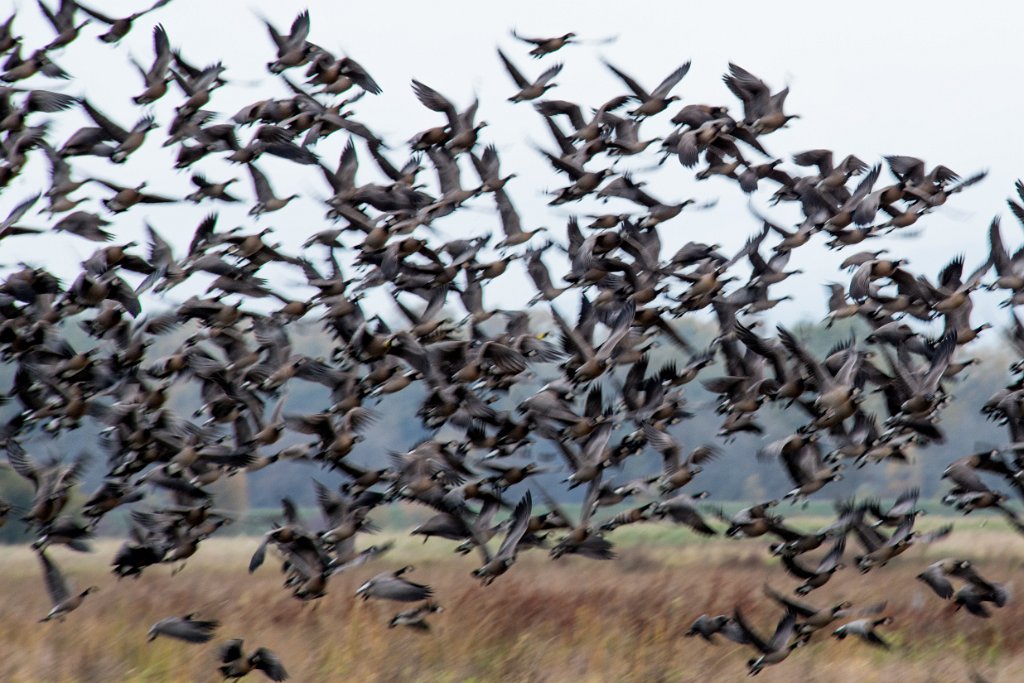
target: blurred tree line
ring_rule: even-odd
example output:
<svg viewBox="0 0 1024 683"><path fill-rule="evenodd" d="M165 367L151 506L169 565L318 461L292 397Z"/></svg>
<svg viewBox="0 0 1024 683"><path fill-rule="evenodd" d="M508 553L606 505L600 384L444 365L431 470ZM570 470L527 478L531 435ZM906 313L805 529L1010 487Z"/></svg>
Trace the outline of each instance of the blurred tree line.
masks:
<svg viewBox="0 0 1024 683"><path fill-rule="evenodd" d="M981 416L979 409L1006 381L1011 355L990 342L974 343L959 355L976 358L976 363L945 385L954 398L942 413L946 441L914 450L911 462L847 467L844 478L814 497L844 498L867 492L894 494L908 486L919 486L925 499L941 497L944 488L939 478L950 461L981 447L1005 442L1005 430ZM764 444L793 432L806 418L799 408L762 407L757 421L766 429L763 435L740 434L727 441L716 435L723 419L715 413L716 398L701 387L700 380L723 372L720 363L705 369L686 389L687 408L694 416L674 426L670 433L688 450L703 443L719 447L723 455L707 465L691 486L691 492L707 490L712 501L753 501L780 497L793 487L780 466L757 460L756 453ZM288 496L302 505L315 505L310 478L314 477L332 487L345 478L312 463L280 462L256 473L234 476L216 486L217 507L238 512L250 508L277 508L282 497ZM415 384L404 391L366 404L376 412L376 420L348 458L354 463L374 467L387 466L390 452L403 452L430 435L415 416L424 392ZM99 426L87 420L78 429L52 437L38 430L22 442L35 458L70 457L85 449L92 451L93 461L78 495L85 496L100 484L106 455L99 449ZM283 395L287 414L314 413L330 405L327 389L301 380L292 380L278 398L267 401L268 414ZM844 321L829 329L812 322L791 327L819 356L854 333L862 340L866 332L859 321ZM318 325L298 323L289 327L294 351L315 358L330 358L333 342ZM555 367L534 366L529 376L493 407L499 410L508 409L560 374ZM658 472L661 457L649 449L643 455L626 460L624 469L609 471L606 480L621 483ZM0 497L24 509L31 499L32 487L4 464L0 468ZM201 406L196 383L178 383L172 389L168 405L183 416L190 416ZM698 349L708 347L719 330L715 324L686 320L677 322L679 332ZM657 340L650 351L649 374L670 362L685 366L688 357L669 341ZM157 339L148 356L151 362L174 351L196 329L184 326ZM539 438L530 453L558 471L564 468L560 454ZM623 377L621 371L602 380L605 404L619 400ZM0 530L0 541L22 539L23 524L11 521ZM21 407L16 398L0 408L0 419L10 419ZM582 489L566 492L563 487L547 486L571 503L582 497ZM94 344L86 334L71 334L69 341L78 350ZM263 452L267 454L301 440L289 432L283 440ZM0 366L0 386L11 386L12 366ZM537 330L554 330L540 311L533 322ZM554 472L539 478L552 484L565 478L568 473ZM881 412L880 396L867 399L867 406ZM636 428L631 424L622 424L613 440ZM436 437L443 441L449 436L443 432Z"/></svg>

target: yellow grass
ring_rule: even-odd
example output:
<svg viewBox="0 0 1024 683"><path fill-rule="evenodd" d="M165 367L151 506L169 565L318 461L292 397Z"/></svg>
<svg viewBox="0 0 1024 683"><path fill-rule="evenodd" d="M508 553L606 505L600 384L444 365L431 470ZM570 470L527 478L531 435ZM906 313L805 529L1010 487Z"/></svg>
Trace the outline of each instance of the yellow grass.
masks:
<svg viewBox="0 0 1024 683"><path fill-rule="evenodd" d="M327 597L310 605L293 600L280 584L279 562L272 558L252 577L244 572L256 539L209 540L177 576L164 566L148 570L140 580L115 580L107 565L117 544L102 541L91 556L54 549L51 554L78 586L95 584L102 588L63 623L36 623L49 609L36 558L25 548L3 548L0 558L4 587L0 605L0 681L76 681L217 681L216 645L230 638L245 637L247 647L267 646L279 654L294 681L743 681L750 650L726 643L715 646L681 636L698 614L730 612L738 603L762 631L771 631L779 613L760 593L765 581L788 593L796 585L767 554L764 541L696 541L689 534L656 530L639 532L624 529L616 535L621 558L610 563L568 557L552 563L542 551L526 551L514 568L490 587L481 587L469 574L479 558L452 556L450 542L432 541L424 546L403 536L394 551L370 565L332 579ZM993 681L1017 681L1024 668L1024 608L1015 600L986 621L955 611L912 577L929 563L942 556L972 557L991 581L1012 581L1024 562L1024 538L994 527L965 530L930 548L910 550L891 565L862 576L849 567L806 600L820 606L847 599L863 605L886 597L896 622L885 631L897 647L890 654L851 640L841 642L821 636L776 667L767 669L757 680L817 683L864 681L963 681L974 668ZM370 575L408 563L417 565L411 578L431 584L446 611L433 616L431 634L387 628L386 621L406 604L356 601L354 591ZM188 612L223 621L216 639L205 646L162 640L147 645L146 628L158 619Z"/></svg>

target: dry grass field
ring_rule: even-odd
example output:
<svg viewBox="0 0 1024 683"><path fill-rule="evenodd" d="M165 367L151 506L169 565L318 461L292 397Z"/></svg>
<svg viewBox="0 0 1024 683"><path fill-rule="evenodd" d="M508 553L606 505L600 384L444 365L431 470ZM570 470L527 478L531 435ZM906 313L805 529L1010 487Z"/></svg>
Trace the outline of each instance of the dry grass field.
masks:
<svg viewBox="0 0 1024 683"><path fill-rule="evenodd" d="M209 541L177 576L166 566L148 570L140 580L115 580L106 567L116 544L102 541L88 557L54 549L51 554L78 586L94 584L101 588L63 623L36 623L50 609L34 555L25 548L3 548L0 558L4 587L0 605L0 680L9 682L216 681L217 644L232 637L244 637L248 647L266 646L278 653L294 681L638 681L743 681L750 650L731 644L709 645L682 635L698 614L728 612L738 603L761 630L771 631L779 613L761 593L765 581L788 593L796 585L767 554L764 541L699 540L682 531L660 527L648 530L621 529L615 536L620 556L614 563L567 558L552 563L541 551L526 551L512 570L489 587L481 587L469 574L478 557L454 557L446 541L416 542L400 536L395 550L375 563L332 579L327 597L313 604L301 604L281 589L277 561L271 560L252 577L244 569L257 540L243 537ZM975 521L960 523L952 538L928 548L913 548L890 565L863 576L848 567L806 600L818 606L845 599L864 605L885 596L896 622L884 631L896 647L889 653L853 640L840 641L820 636L779 665L764 671L758 680L814 683L966 681L974 669L993 682L1019 681L1024 667L1024 604L1017 599L985 621L954 610L913 577L939 556L974 558L987 578L1012 583L1024 564L1024 539L992 523L979 527ZM433 616L431 633L387 628L387 620L404 605L356 600L354 590L369 576L408 563L417 566L411 578L431 584L446 611ZM146 628L157 619L190 611L224 622L213 642L196 646L169 640L146 641ZM257 672L247 680L266 680Z"/></svg>

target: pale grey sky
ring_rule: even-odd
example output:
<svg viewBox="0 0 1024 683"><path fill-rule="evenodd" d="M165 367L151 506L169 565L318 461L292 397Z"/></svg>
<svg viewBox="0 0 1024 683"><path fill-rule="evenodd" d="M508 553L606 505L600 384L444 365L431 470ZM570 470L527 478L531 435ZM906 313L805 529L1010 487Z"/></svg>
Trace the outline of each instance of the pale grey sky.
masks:
<svg viewBox="0 0 1024 683"><path fill-rule="evenodd" d="M36 78L24 84L85 96L120 123L130 125L141 113L129 100L141 90L141 78L127 61L130 54L146 65L152 58L151 26L163 22L174 46L196 65L223 60L230 85L217 91L209 107L230 116L249 101L288 93L264 68L275 52L258 14L285 30L295 15L308 6L312 16L311 41L362 62L385 91L355 104L355 114L392 145L395 162L406 158L401 142L442 118L418 104L408 82L421 79L463 107L479 95L481 118L491 123L481 138L499 146L503 170L520 174L507 188L528 227L547 225L558 235L568 216L603 209L594 201L550 209L542 192L564 182L531 147L555 148L533 106L505 101L516 90L494 53L499 44L529 77L560 60L566 64L549 96L594 106L626 90L600 62L603 57L651 88L687 59L694 65L674 91L687 103L726 104L737 114L742 109L720 80L732 60L778 88L791 85L787 109L802 117L762 140L770 153L788 161L793 153L822 146L875 163L885 154L904 154L947 165L965 176L986 168L990 176L920 223L924 230L919 239L875 241L909 256L914 270L933 276L955 254L965 252L969 269L986 257L986 229L994 213L1004 214L1004 237L1012 249L1020 242L1017 225L1004 208L1015 179L1024 173L1024 133L1016 121L1024 96L1019 86L1018 33L1024 9L1011 3L982 13L962 3L741 3L728 8L710 3L660 3L634 7L605 1L488 3L458 1L429 3L249 2L178 0L142 19L118 47L99 43L100 25L86 27L78 41L53 56L74 78L67 82ZM328 194L318 172L265 156L260 162L278 193L300 192L304 198L254 224L245 215L249 204L141 206L115 218L117 238L142 240L144 218L182 250L201 217L214 207L221 212L220 228L273 225L283 243L294 248L310 233L328 226L318 199ZM654 196L668 200L718 198L716 209L684 215L661 227L666 255L688 240L718 242L735 250L758 225L747 211L746 198L728 180L697 181L672 158L660 171L642 174ZM73 159L77 171L132 184L146 178L152 191L182 197L191 190L187 172L173 171L174 148L161 148L165 132L160 129L122 168L92 159ZM820 238L796 254L790 264L807 272L777 288L779 293L799 296L775 309L780 320L824 315L824 281L838 278L834 267L850 251L827 253ZM96 247L81 239L52 235L4 241L0 263L26 260L67 274ZM571 46L539 62L528 58L527 47L508 36L513 26L526 35L556 35L572 30L585 39L618 35L614 44ZM470 203L479 209L437 222L439 230L453 236L500 230L489 196ZM46 173L45 158L39 155L0 198L1 213L40 188ZM15 27L31 49L53 36L33 1L19 0ZM518 266L485 295L488 306L521 304L526 280ZM253 196L246 171L209 157L194 167L214 179L237 176L242 196ZM88 120L82 111L54 115L53 137L62 139ZM1005 320L994 295L978 295L975 318ZM165 127L182 96L175 89L151 109ZM315 148L328 163L334 163L346 136L336 135ZM94 0L98 10L125 15L145 3ZM643 125L644 136L667 134L672 110ZM787 210L765 209L769 191L760 191L753 202L786 225L795 217ZM361 144L360 181L376 180L376 170ZM620 169L647 169L657 157L653 153L618 164ZM108 191L88 185L81 192L96 199L82 207L103 212L98 202ZM631 205L615 199L606 209L628 211ZM435 182L429 164L423 178Z"/></svg>

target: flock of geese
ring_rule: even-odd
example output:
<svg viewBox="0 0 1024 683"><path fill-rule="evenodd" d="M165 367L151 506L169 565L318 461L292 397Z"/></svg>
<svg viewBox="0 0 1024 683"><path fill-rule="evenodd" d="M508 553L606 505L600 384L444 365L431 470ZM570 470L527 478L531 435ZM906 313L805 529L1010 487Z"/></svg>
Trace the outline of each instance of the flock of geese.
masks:
<svg viewBox="0 0 1024 683"><path fill-rule="evenodd" d="M28 240L40 232L58 232L96 249L73 277L59 277L38 264L10 269L0 285L0 352L14 379L6 398L18 408L0 430L10 467L35 488L30 508L13 511L30 528L52 606L44 620L65 620L95 588L77 589L47 552L55 544L86 552L97 522L130 504L130 534L112 560L116 577L139 577L154 564L180 565L231 519L216 507L210 484L283 462L309 462L345 475L340 489L313 482L324 522L311 524L287 498L279 521L263 535L248 569L255 572L273 550L289 593L306 602L324 597L334 576L381 560L389 545L364 545L374 509L399 502L429 507L435 514L411 533L453 541L460 552L480 555L473 576L486 586L512 569L523 551L604 560L614 557L614 529L663 519L706 535L770 539L770 551L797 582L799 599L765 588L782 613L769 639L740 612L697 618L689 633L716 643L719 636L752 649L750 675L780 661L822 632L887 648L885 604L814 606L804 597L839 576L847 562L861 572L878 571L914 545L939 541L952 530L917 531L917 491L907 491L893 502L844 500L826 527L807 533L787 524L773 499L727 515L691 485L718 450L712 445L684 448L672 426L687 418L685 386L696 380L717 396L721 438L762 431L766 403L802 416L801 428L762 447L758 457L779 463L793 483L785 499L801 502L841 478L844 468L904 462L916 447L944 440L940 418L954 378L971 363L958 354L990 325L972 320L972 297L978 289L1003 290L1009 307L1024 303L1024 248L1010 255L993 220L989 260L970 269L959 256L934 275L914 272L906 259L866 247L871 239L910 227L981 178L904 155L876 164L820 148L780 159L767 150L768 137L797 117L786 111L786 94L734 63L722 80L738 102L722 105L688 103L668 115L691 64L681 64L650 91L624 69L606 64L625 89L596 107L550 98L562 65L529 69L521 56L498 51L511 80L509 101L531 104L551 132L553 146L539 151L566 183L550 194L550 205L571 205L583 199L613 200L619 212L575 216L559 231L523 225L496 147L486 142L476 100L463 107L418 79L411 89L437 122L401 146L390 146L354 113L359 98L383 93L365 66L310 42L310 14L304 11L286 30L266 23L276 53L266 67L282 96L267 96L226 117L212 108L218 90L231 84L225 64L192 65L161 24L153 27L153 56L138 69L137 121L115 120L106 105L46 88L71 76L59 64L82 38L116 43L166 0L126 18L110 17L70 0L53 9L37 0L54 33L31 43L16 31L14 14L0 26L0 187L7 188L31 162L50 165L49 188L19 201L0 226L0 239ZM664 255L659 230L681 230L695 201L655 197L637 175L617 170L618 159L643 154L654 144L660 159L704 179L716 174L799 210L800 222L789 227L758 215L758 228L736 254L698 241ZM819 355L787 328L763 329L755 315L778 304L771 289L798 271L786 270L792 251L816 242L848 251L849 282L829 284L827 323L856 317L872 329ZM1024 496L1024 459L1016 446L961 456L946 468L947 504L964 513L990 508L1024 531L1006 491ZM301 253L288 253L259 222L298 197L277 195L260 162L267 154L325 181L328 228L310 235ZM201 219L186 253L179 253L147 222L148 245L116 241L122 214L169 202L249 204L252 225L218 231L216 212ZM374 422L376 402L412 386L423 394L416 416L433 435L373 470L347 458ZM145 145L175 147L177 169L188 169L195 191L185 198L76 173L76 157L108 161L111 173ZM1005 604L1009 593L967 560L947 558L922 569L919 578L939 596L981 618ZM405 567L371 575L356 596L404 604L387 625L428 630L436 596ZM1017 363L1011 380L981 410L1008 428L1011 445L1024 442L1024 363ZM276 682L288 678L282 662L265 646L247 652L237 638L220 648L222 675L238 679L257 669ZM88 455L50 460L28 451L87 422L99 425L103 464ZM537 290L524 311L488 308L484 294L518 260ZM566 488L584 491L577 515L565 511L534 477L551 469L534 456L544 450L563 460ZM158 621L147 635L197 643L214 639L219 623L190 614ZM449 239L437 227L449 214L492 207L503 236L469 234ZM310 358L293 350L288 329L295 321L316 322L335 340L330 358ZM715 316L719 333L709 348L695 348L676 322L701 311ZM318 413L290 414L285 397L304 383L324 386L331 397ZM288 269L315 293L297 300L260 275L267 264ZM579 40L571 33L552 38L516 37L541 61ZM201 169L208 156L240 164L251 181L207 177ZM185 282L210 285L170 310L142 311ZM391 300L408 324L391 326L365 306L369 294ZM174 412L167 398L187 387L199 392L203 407L191 416ZM157 338L183 326L191 332L175 352L156 358L149 348ZM53 139L51 120L77 111L90 122L65 139ZM77 506L76 487L90 465L105 467L104 482ZM318 142L333 135L347 140L336 165L317 154ZM649 476L626 482L615 479L626 459L650 463ZM653 368L647 351L657 342L674 345L677 360ZM643 135L645 122L663 114L675 128L661 140ZM1009 338L1024 358L1024 327L1016 318ZM534 378L544 386L517 401L511 391ZM930 338L915 321L942 321L942 334ZM90 342L74 347L66 331L83 328ZM1010 207L1024 223L1024 185ZM560 253L567 268L551 271L544 255ZM366 182L367 160L385 181ZM42 199L51 224L34 212ZM556 304L579 309L567 319ZM551 316L530 315L542 303Z"/></svg>

